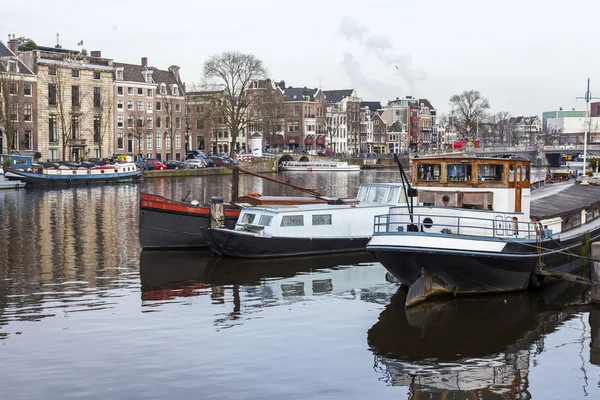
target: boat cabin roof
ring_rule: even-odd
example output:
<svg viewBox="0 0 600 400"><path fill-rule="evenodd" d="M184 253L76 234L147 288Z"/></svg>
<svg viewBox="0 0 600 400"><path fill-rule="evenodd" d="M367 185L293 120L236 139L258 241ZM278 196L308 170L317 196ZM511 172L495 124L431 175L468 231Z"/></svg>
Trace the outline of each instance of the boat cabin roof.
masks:
<svg viewBox="0 0 600 400"><path fill-rule="evenodd" d="M571 214L584 209L600 207L600 186L590 185L570 184L566 184L562 190L540 198L533 197L531 203L530 216L538 220L553 218Z"/></svg>
<svg viewBox="0 0 600 400"><path fill-rule="evenodd" d="M462 188L466 187L483 188L514 188L517 183L522 188L530 188L530 182L531 164L529 160L521 159L483 158L477 157L430 157L412 159L412 184L416 187L453 187Z"/></svg>
<svg viewBox="0 0 600 400"><path fill-rule="evenodd" d="M349 204L332 204L326 205L314 204L292 205L276 205L254 206L245 208L241 211L246 213L259 212L267 212L275 214L293 213L302 212L320 212L324 214L331 211L344 209L347 210L354 208L372 208L374 207L389 208L390 204L376 203L353 203Z"/></svg>

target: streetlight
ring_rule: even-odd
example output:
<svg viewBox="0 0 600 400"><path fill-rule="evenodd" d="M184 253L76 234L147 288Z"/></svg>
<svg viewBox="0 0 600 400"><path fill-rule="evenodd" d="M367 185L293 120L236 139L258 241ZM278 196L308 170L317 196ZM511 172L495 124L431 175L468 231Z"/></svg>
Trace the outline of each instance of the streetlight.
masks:
<svg viewBox="0 0 600 400"><path fill-rule="evenodd" d="M600 99L600 98L591 96L590 87L590 78L588 78L587 89L584 97L576 97L576 99L586 99L586 127L584 130L584 143L583 166L583 177L582 184L587 184L586 168L587 156L587 138L589 129L590 121L590 100L593 99Z"/></svg>

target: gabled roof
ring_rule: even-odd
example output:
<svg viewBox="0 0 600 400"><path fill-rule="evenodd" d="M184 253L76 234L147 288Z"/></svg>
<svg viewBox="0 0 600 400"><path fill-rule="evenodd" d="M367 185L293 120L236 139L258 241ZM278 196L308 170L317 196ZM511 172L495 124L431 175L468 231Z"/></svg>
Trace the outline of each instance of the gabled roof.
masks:
<svg viewBox="0 0 600 400"><path fill-rule="evenodd" d="M419 99L419 106L422 106L427 107L431 110L435 109L434 108L429 101L430 100L424 99Z"/></svg>
<svg viewBox="0 0 600 400"><path fill-rule="evenodd" d="M18 70L20 74L29 75L35 75L16 55L12 52L8 46L6 46L0 39L0 58L1 62L0 69L7 71L8 66L4 65L9 60L17 62Z"/></svg>
<svg viewBox="0 0 600 400"><path fill-rule="evenodd" d="M183 95L184 88L181 82L178 82L176 76L171 71L165 70L160 70L154 67L145 67L141 65L113 62L114 69L123 68L123 81L132 82L146 83L144 76L144 71L151 71L154 83L158 84L165 83L167 87L167 94L171 96L171 85L175 84L178 85L179 95Z"/></svg>
<svg viewBox="0 0 600 400"><path fill-rule="evenodd" d="M300 88L288 87L283 91L286 97L286 101L314 101L315 99L315 95L318 91L318 89L314 89L303 87L305 88Z"/></svg>
<svg viewBox="0 0 600 400"><path fill-rule="evenodd" d="M381 103L382 102L370 101L363 101L362 103L361 101L360 107L363 108L368 107L369 109L369 111L374 112L382 108Z"/></svg>
<svg viewBox="0 0 600 400"><path fill-rule="evenodd" d="M344 99L346 97L350 97L355 89L342 89L340 90L326 90L322 92L325 94L327 104L328 103L337 103Z"/></svg>

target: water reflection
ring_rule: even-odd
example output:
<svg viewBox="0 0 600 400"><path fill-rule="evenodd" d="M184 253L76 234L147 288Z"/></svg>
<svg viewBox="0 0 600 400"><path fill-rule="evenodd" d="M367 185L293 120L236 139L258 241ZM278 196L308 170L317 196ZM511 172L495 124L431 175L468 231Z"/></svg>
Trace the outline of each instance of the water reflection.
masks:
<svg viewBox="0 0 600 400"><path fill-rule="evenodd" d="M520 293L504 296L461 298L422 305L408 310L404 308L406 293L401 289L393 296L390 303L380 315L377 323L369 330L367 341L375 357L375 367L387 384L394 386L408 386L410 398L447 399L458 399L531 398L529 376L532 365L532 357L545 351L545 338L567 321L576 317L577 313L587 309L588 296L583 287L562 283L549 287L538 293ZM599 335L597 322L592 324L592 335ZM598 318L596 309L590 318Z"/></svg>

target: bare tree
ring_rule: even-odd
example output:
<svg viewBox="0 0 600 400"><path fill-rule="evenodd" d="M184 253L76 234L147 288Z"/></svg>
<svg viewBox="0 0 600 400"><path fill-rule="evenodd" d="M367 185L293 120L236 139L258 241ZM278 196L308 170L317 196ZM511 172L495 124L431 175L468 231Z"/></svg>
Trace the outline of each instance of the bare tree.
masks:
<svg viewBox="0 0 600 400"><path fill-rule="evenodd" d="M472 136L471 132L475 134L475 126L478 120L481 121L485 120L486 112L490 107L488 100L482 97L479 91L469 90L457 95L453 95L450 99L449 102L454 111L453 114L455 118L453 124L462 132L467 132L467 136ZM466 137L467 141L472 137Z"/></svg>
<svg viewBox="0 0 600 400"><path fill-rule="evenodd" d="M127 114L126 129L127 135L136 139L137 143L137 148L141 155L142 144L143 140L147 138L151 128L148 123L148 119L146 118L146 114L141 110L137 109ZM160 122L162 128L162 120L157 118L157 126ZM158 125L157 128L161 128Z"/></svg>
<svg viewBox="0 0 600 400"><path fill-rule="evenodd" d="M251 54L246 54L238 52L225 52L218 55L213 56L204 63L203 74L206 85L214 90L222 91L222 113L224 121L232 137L231 139L230 156L234 157L239 134L243 131L253 122L247 112L247 107L251 98L246 93L252 81L264 78L267 72L262 61Z"/></svg>
<svg viewBox="0 0 600 400"><path fill-rule="evenodd" d="M18 125L19 107L19 89L22 84L22 77L0 62L0 130L4 131L4 135L7 140L6 148L9 152L15 149L18 138L16 134L16 130ZM2 152L1 147L0 152Z"/></svg>
<svg viewBox="0 0 600 400"><path fill-rule="evenodd" d="M254 105L253 110L257 114L250 117L259 121L255 126L256 130L261 130L265 144L276 147L283 144L283 138L282 134L284 122L283 99L284 95L277 88L273 88L269 86L262 90L253 100Z"/></svg>
<svg viewBox="0 0 600 400"><path fill-rule="evenodd" d="M185 117L184 113L186 104L173 96L168 95L162 92L161 96L164 108L163 112L164 118L164 137L166 141L166 147L169 151L170 157L169 159L173 159L173 155L175 140L175 135L177 131L180 131L185 123Z"/></svg>
<svg viewBox="0 0 600 400"><path fill-rule="evenodd" d="M108 92L102 93L102 90L98 87L99 91L93 93L91 106L93 110L94 125L93 126L93 139L94 143L97 143L99 150L99 158L103 158L103 149L106 138L113 134L113 128L112 124L113 112L114 107L112 94Z"/></svg>

